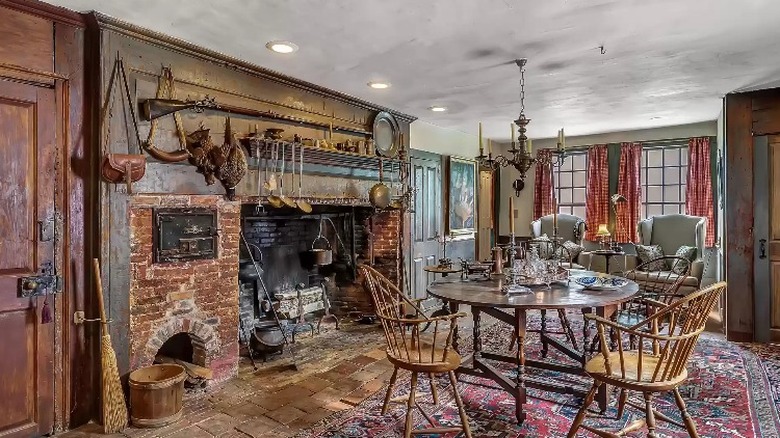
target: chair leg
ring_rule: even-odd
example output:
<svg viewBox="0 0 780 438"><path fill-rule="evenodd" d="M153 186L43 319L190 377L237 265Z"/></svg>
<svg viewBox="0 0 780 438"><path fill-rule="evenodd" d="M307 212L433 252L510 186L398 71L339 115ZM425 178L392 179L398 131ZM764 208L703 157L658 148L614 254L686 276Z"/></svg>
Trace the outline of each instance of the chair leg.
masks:
<svg viewBox="0 0 780 438"><path fill-rule="evenodd" d="M655 415L653 409L652 400L653 394L645 391L644 395L645 403L646 419L646 423L648 430L647 438L657 438L655 431L656 427L655 419Z"/></svg>
<svg viewBox="0 0 780 438"><path fill-rule="evenodd" d="M582 406L578 412L572 423L572 425L567 435L567 438L574 438L578 429L579 429L582 424L584 420L586 415L587 409L593 402L596 394L597 389L601 386L601 383L595 380L593 385L587 394L583 402Z"/></svg>
<svg viewBox="0 0 780 438"><path fill-rule="evenodd" d="M617 406L617 412L616 419L620 420L623 417L628 394L626 389L622 388L620 390L619 398Z"/></svg>
<svg viewBox="0 0 780 438"><path fill-rule="evenodd" d="M686 428L690 437L693 438L699 438L694 421L687 411L685 403L680 393L678 388L673 389L674 394L677 405L681 413Z"/></svg>
<svg viewBox="0 0 780 438"><path fill-rule="evenodd" d="M428 373L430 384L433 401L434 404L437 405L439 404L438 390L436 385L435 376L433 373Z"/></svg>
<svg viewBox="0 0 780 438"><path fill-rule="evenodd" d="M547 329L546 309L540 309L541 317L541 331L540 333L542 345L541 354L543 358L546 358L548 353L548 345L546 341L544 336L546 335Z"/></svg>
<svg viewBox="0 0 780 438"><path fill-rule="evenodd" d="M468 419L463 402L457 388L457 381L454 371L448 372L450 380L452 389L458 409L460 418L461 419L463 431L466 437L467 438L472 438L469 424Z"/></svg>
<svg viewBox="0 0 780 438"><path fill-rule="evenodd" d="M404 438L409 438L412 436L413 424L413 414L415 406L415 401L416 389L418 378L418 372L412 372L410 393L408 400L406 418L404 432Z"/></svg>
<svg viewBox="0 0 780 438"><path fill-rule="evenodd" d="M577 341L565 310L563 309L559 309L558 314L561 324L561 325L564 330L569 341L576 351L578 348ZM583 340L584 343L588 341Z"/></svg>
<svg viewBox="0 0 780 438"><path fill-rule="evenodd" d="M396 381L398 372L398 367L394 367L386 394L383 406L381 412L382 416L386 414L388 407Z"/></svg>

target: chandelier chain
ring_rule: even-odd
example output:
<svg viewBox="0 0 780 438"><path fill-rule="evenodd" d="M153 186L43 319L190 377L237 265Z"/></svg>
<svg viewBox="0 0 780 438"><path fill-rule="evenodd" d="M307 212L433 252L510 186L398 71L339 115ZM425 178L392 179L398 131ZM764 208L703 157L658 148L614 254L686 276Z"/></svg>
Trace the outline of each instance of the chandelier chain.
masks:
<svg viewBox="0 0 780 438"><path fill-rule="evenodd" d="M520 69L521 76L520 79L520 95L521 113L524 113L525 106L524 103L525 91L524 93L525 77L525 68L521 66Z"/></svg>

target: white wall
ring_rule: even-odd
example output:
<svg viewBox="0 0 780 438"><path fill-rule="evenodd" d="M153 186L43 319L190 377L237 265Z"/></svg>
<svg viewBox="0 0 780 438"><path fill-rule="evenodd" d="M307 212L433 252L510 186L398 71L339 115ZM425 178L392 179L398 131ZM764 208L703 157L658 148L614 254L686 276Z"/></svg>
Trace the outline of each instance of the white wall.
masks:
<svg viewBox="0 0 780 438"><path fill-rule="evenodd" d="M441 127L417 120L410 125L410 145L412 149L435 153L443 155L450 155L471 158L475 157L478 153L478 137L474 135Z"/></svg>
<svg viewBox="0 0 780 438"><path fill-rule="evenodd" d="M614 132L583 136L566 137L566 147L572 147L596 144L638 141L646 141L703 136L720 136L717 126L717 121L707 122L631 131ZM533 168L527 173L524 189L514 203L517 212L516 231L517 235L529 235L533 212L533 190L535 173ZM515 196L511 184L518 176L518 172L513 168L502 168L500 187L499 234L505 235L509 233L508 221L509 213L509 196ZM555 137L547 139L533 139L534 154L538 149L555 147L556 143ZM508 148L508 144L504 144L500 147L504 154Z"/></svg>

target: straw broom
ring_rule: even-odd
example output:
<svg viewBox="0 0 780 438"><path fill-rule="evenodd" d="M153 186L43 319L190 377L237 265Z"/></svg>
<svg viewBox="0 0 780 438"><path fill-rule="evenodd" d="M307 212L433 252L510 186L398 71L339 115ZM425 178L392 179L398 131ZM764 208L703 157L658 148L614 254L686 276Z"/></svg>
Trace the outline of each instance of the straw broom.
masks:
<svg viewBox="0 0 780 438"><path fill-rule="evenodd" d="M99 260L96 257L93 261L94 275L96 283L96 290L100 312L102 329L101 352L101 379L103 432L107 434L118 433L127 427L128 415L123 392L118 372L116 357L108 331L103 299L103 293Z"/></svg>

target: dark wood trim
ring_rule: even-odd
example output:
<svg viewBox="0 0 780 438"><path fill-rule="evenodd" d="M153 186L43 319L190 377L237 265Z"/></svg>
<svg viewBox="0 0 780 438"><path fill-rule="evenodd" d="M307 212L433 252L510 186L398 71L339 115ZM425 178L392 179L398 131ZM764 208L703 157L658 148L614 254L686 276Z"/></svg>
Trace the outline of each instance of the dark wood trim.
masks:
<svg viewBox="0 0 780 438"><path fill-rule="evenodd" d="M733 342L753 342L753 337L752 333L744 332L727 331L727 340Z"/></svg>
<svg viewBox="0 0 780 438"><path fill-rule="evenodd" d="M207 61L217 63L244 73L270 80L292 87L300 89L361 108L379 112L384 111L391 113L401 121L410 123L418 118L389 108L374 104L359 98L286 75L212 50L201 47L186 41L128 23L97 12L92 12L88 18L100 28L109 30L143 42Z"/></svg>
<svg viewBox="0 0 780 438"><path fill-rule="evenodd" d="M725 113L726 131L725 163L726 169L726 202L725 209L729 216L725 224L724 249L726 270L725 277L730 285L726 297L726 332L729 339L746 337L752 340L753 326L754 287L753 268L754 261L753 234L753 174L752 97L746 94L726 95L726 109Z"/></svg>
<svg viewBox="0 0 780 438"><path fill-rule="evenodd" d="M50 20L56 23L66 24L71 26L83 28L86 24L83 15L79 13L66 8L49 4L42 1L34 0L0 0L0 6L7 7L43 18Z"/></svg>

